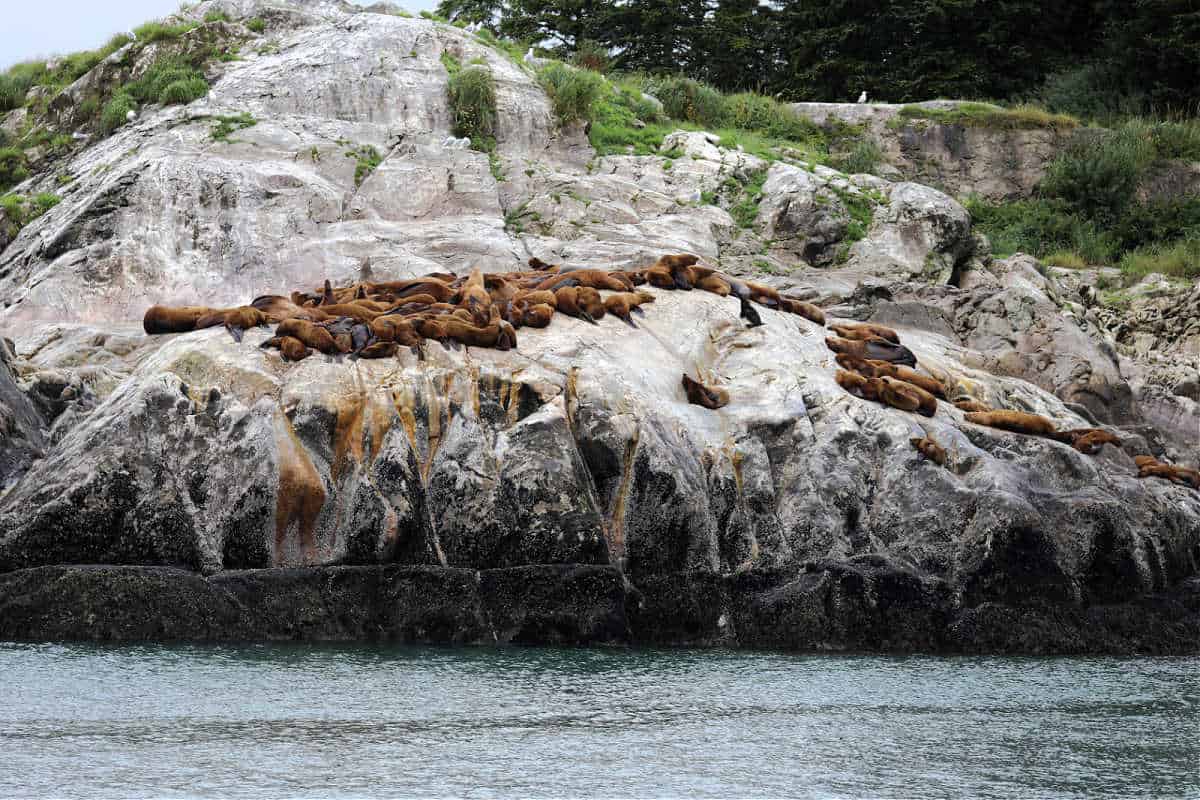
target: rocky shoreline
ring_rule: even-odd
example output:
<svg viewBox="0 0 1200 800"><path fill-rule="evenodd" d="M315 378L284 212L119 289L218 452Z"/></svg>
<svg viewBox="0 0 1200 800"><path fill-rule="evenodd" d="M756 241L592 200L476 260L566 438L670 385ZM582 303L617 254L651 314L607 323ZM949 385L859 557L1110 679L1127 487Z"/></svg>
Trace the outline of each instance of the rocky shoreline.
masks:
<svg viewBox="0 0 1200 800"><path fill-rule="evenodd" d="M684 573L651 577L634 585L615 567L549 565L475 571L436 567L383 566L229 571L210 577L167 567L103 566L57 566L21 570L0 576L0 640L181 641L363 641L473 645L583 645L739 647L793 651L1037 655L1182 655L1200 652L1200 582L1193 579L1174 592L1140 597L1131 602L1080 606L1046 603L1014 605L990 600L965 608L945 583L870 558L844 562L806 565L798 571L750 572L739 575Z"/></svg>
<svg viewBox="0 0 1200 800"><path fill-rule="evenodd" d="M1135 455L1193 466L1200 448L1200 346L1195 287L1147 280L1105 303L1105 272L1052 270L1025 256L993 260L953 196L916 182L842 173L783 154L770 162L692 130L669 134L659 155L597 155L578 125L559 126L533 73L476 37L451 26L312 0L208 1L190 13L262 14L265 29L238 60L215 62L208 96L187 106L147 107L137 120L85 146L56 167L73 181L38 173L21 186L26 195L58 189L63 196L0 251L0 639L362 639L471 643L649 644L902 652L1071 653L1187 653L1200 644L1200 492L1136 474ZM607 269L640 267L680 251L821 306L829 320L890 325L949 396L1042 415L1062 429L1101 427L1122 442L1087 456L1059 442L977 426L948 402L930 419L865 402L842 390L823 325L764 308L761 327L745 327L734 298L660 289L635 330L618 320L557 319L547 330L520 329L516 350L442 348L368 362L314 355L294 365L259 347L270 332L254 328L238 344L222 329L148 337L136 322L151 303L243 304L273 287L393 280L439 271L517 271L530 259ZM497 81L498 151L491 156L451 143L445 56L488 66ZM697 375L730 395L717 411L688 404L679 375ZM944 469L922 459L909 441L933 436L949 454ZM214 118L254 119L231 138L213 135ZM305 524L295 510L298 483L318 513Z"/></svg>

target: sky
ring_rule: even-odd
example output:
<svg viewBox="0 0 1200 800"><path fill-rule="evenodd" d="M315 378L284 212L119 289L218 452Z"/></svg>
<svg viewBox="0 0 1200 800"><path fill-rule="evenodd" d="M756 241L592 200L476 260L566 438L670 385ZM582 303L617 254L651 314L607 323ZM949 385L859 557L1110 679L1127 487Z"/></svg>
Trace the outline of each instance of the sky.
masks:
<svg viewBox="0 0 1200 800"><path fill-rule="evenodd" d="M99 47L114 33L128 30L146 21L168 15L178 9L180 0L46 0L45 4L23 0L0 0L3 11L0 15L0 70L20 61ZM438 0L391 0L397 4L414 12L435 7ZM359 4L369 5L373 0Z"/></svg>

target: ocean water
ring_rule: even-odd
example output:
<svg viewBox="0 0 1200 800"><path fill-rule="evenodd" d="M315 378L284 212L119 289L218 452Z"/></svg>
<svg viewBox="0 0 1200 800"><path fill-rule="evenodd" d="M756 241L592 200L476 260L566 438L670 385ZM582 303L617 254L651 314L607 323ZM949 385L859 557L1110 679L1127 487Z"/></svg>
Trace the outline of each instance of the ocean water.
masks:
<svg viewBox="0 0 1200 800"><path fill-rule="evenodd" d="M398 796L761 797L1200 797L1200 659L1054 659L844 656L698 650L502 648L498 649L304 645L174 645L0 644L0 797L394 797Z"/></svg>

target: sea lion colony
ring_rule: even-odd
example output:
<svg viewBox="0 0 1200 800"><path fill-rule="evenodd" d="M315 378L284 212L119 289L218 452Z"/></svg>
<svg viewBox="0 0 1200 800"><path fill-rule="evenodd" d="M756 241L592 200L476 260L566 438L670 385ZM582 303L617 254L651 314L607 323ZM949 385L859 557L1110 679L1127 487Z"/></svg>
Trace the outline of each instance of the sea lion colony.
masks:
<svg viewBox="0 0 1200 800"><path fill-rule="evenodd" d="M819 307L779 293L775 288L736 278L700 264L695 254L664 255L646 269L622 270L565 267L530 258L530 270L504 273L432 273L418 278L335 287L327 280L318 290L256 297L249 305L226 309L153 305L142 321L147 334L179 333L223 325L239 343L246 328L275 324L275 333L261 347L277 349L286 361L300 361L316 351L336 357L388 358L405 346L423 360L425 341L432 339L454 349L462 345L507 350L516 348L518 327L547 327L558 313L596 323L609 314L636 328L634 318L655 296L636 287L646 285L669 290L699 290L739 300L739 315L752 328L763 324L755 305L798 315L824 327L826 317ZM870 323L839 323L829 326L836 336L825 339L839 366L836 383L857 397L928 417L935 416L939 400L948 400L941 380L916 372L917 358L893 329ZM1116 436L1099 428L1058 431L1050 419L1025 412L992 409L977 400L965 398L953 401L971 423L1056 439L1092 456L1105 444L1121 445ZM1138 477L1159 477L1200 490L1200 472L1159 463L1147 456L1140 456ZM716 410L731 401L727 390L706 385L684 374L681 382L690 403ZM914 447L930 461L944 466L946 451L929 435L911 440Z"/></svg>

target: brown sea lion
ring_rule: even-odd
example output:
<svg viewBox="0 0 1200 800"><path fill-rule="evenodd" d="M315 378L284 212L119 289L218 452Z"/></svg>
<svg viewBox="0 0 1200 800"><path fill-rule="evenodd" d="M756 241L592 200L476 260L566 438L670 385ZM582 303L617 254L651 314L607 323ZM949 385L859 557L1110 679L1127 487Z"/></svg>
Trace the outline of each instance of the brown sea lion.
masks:
<svg viewBox="0 0 1200 800"><path fill-rule="evenodd" d="M253 327L264 326L268 324L268 318L263 312L252 306L242 306L231 309L223 310L215 310L210 314L202 317L196 321L196 328L201 329L223 325L235 341L241 343L243 336L243 332Z"/></svg>
<svg viewBox="0 0 1200 800"><path fill-rule="evenodd" d="M639 291L637 292L624 292L610 295L603 300L606 312L622 320L631 327L637 327L631 318L631 313L640 313L640 305L654 301L654 295L648 292Z"/></svg>
<svg viewBox="0 0 1200 800"><path fill-rule="evenodd" d="M1195 489L1200 489L1200 471L1192 470L1161 463L1150 464L1139 468L1138 478L1159 477L1180 485L1188 486Z"/></svg>
<svg viewBox="0 0 1200 800"><path fill-rule="evenodd" d="M1070 445L1075 449L1087 455L1093 455L1099 452L1105 444L1111 444L1120 447L1121 443L1120 439L1113 434L1102 429L1086 428L1056 432L1052 438Z"/></svg>
<svg viewBox="0 0 1200 800"><path fill-rule="evenodd" d="M493 301L486 289L483 274L480 269L475 269L459 291L457 304L469 312L475 325L479 327L486 327L491 323Z"/></svg>
<svg viewBox="0 0 1200 800"><path fill-rule="evenodd" d="M722 297L727 297L732 291L732 289L727 281L719 275L713 274L698 280L695 285L696 288L716 294Z"/></svg>
<svg viewBox="0 0 1200 800"><path fill-rule="evenodd" d="M873 337L877 337L896 344L900 344L900 338L895 330L881 325L869 323L837 323L829 326L831 330L837 335L845 339L865 341Z"/></svg>
<svg viewBox="0 0 1200 800"><path fill-rule="evenodd" d="M515 327L524 327L543 328L549 325L555 312L555 307L545 303L537 303L531 304L521 303L513 306L509 322Z"/></svg>
<svg viewBox="0 0 1200 800"><path fill-rule="evenodd" d="M879 379L866 377L858 373L840 370L835 375L835 381L844 389L850 393L867 400L881 402L882 383Z"/></svg>
<svg viewBox="0 0 1200 800"><path fill-rule="evenodd" d="M452 316L435 318L419 320L416 327L419 333L426 338L435 339L443 342L454 341L468 346L487 347L503 350L516 348L516 333L512 326L497 316L486 326L476 326Z"/></svg>
<svg viewBox="0 0 1200 800"><path fill-rule="evenodd" d="M338 303L322 305L318 309L329 319L335 319L339 317L347 317L363 323L368 323L376 317L381 315L383 311L372 311L357 303Z"/></svg>
<svg viewBox="0 0 1200 800"><path fill-rule="evenodd" d="M259 347L266 348L274 348L279 350L286 361L299 361L311 355L312 350L304 345L300 340L290 336L278 336L267 340Z"/></svg>
<svg viewBox="0 0 1200 800"><path fill-rule="evenodd" d="M682 384L688 399L689 403L702 406L711 410L716 410L728 404L729 400L729 393L724 389L710 387L692 379L685 373L682 377Z"/></svg>
<svg viewBox="0 0 1200 800"><path fill-rule="evenodd" d="M397 315L386 315L375 318L370 324L370 330L377 339L387 342L395 342L402 345L412 347L420 347L422 339L412 321Z"/></svg>
<svg viewBox="0 0 1200 800"><path fill-rule="evenodd" d="M565 314L586 320L596 325L598 317L594 312L594 303L598 303L602 313L604 309L603 303L596 290L584 287L563 287L555 291L557 310ZM595 301L593 302L590 292L595 294Z"/></svg>
<svg viewBox="0 0 1200 800"><path fill-rule="evenodd" d="M341 352L331 333L323 327L305 320L292 318L283 321L277 326L275 334L279 337L290 336L299 340L304 344L327 355L335 355Z"/></svg>
<svg viewBox="0 0 1200 800"><path fill-rule="evenodd" d="M967 413L965 417L966 421L971 423L1029 435L1051 437L1055 432L1055 427L1052 421L1042 416L1030 413L1010 410L994 410L996 411Z"/></svg>
<svg viewBox="0 0 1200 800"><path fill-rule="evenodd" d="M944 466L946 462L946 451L936 441L932 436L927 436L919 438L911 438L910 442L916 450L920 452L924 457L940 466Z"/></svg>
<svg viewBox="0 0 1200 800"><path fill-rule="evenodd" d="M326 320L326 315L313 307L305 307L287 298L276 295L268 295L255 298L249 305L263 312L269 324L276 324L286 319L296 318L316 322Z"/></svg>
<svg viewBox="0 0 1200 800"><path fill-rule="evenodd" d="M953 402L957 408L965 412L989 412L993 410L990 406L985 403L972 399L960 399Z"/></svg>
<svg viewBox="0 0 1200 800"><path fill-rule="evenodd" d="M784 296L780 296L779 300L780 310L803 317L816 324L823 326L826 324L826 317L823 311L817 306L807 302Z"/></svg>
<svg viewBox="0 0 1200 800"><path fill-rule="evenodd" d="M914 368L917 364L917 360L912 351L902 345L897 345L881 339L870 341L859 341L836 338L826 338L826 343L830 350L836 353L844 353L855 356L864 360L876 360L900 364Z"/></svg>
<svg viewBox="0 0 1200 800"><path fill-rule="evenodd" d="M448 302L456 292L448 283L434 278L419 278L392 282L370 283L365 284L370 296L389 296L398 299L408 296L421 294L433 296L437 302Z"/></svg>
<svg viewBox="0 0 1200 800"><path fill-rule="evenodd" d="M882 377L883 389L880 393L881 400L887 405L904 410L916 412L928 417L936 415L937 401L934 396L915 385L889 377Z"/></svg>
<svg viewBox="0 0 1200 800"><path fill-rule="evenodd" d="M375 341L363 347L356 352L356 357L366 359L376 359L392 357L396 355L398 348L397 342L392 341Z"/></svg>
<svg viewBox="0 0 1200 800"><path fill-rule="evenodd" d="M143 320L144 331L148 334L158 334L188 332L196 330L197 320L219 312L219 310L206 307L174 307L159 305L154 305L145 312Z"/></svg>
<svg viewBox="0 0 1200 800"><path fill-rule="evenodd" d="M550 277L535 286L535 290L547 290L554 291L568 284L583 287L588 287L600 290L629 291L634 288L632 282L622 275L611 274L605 270L593 269L581 269L563 272Z"/></svg>

